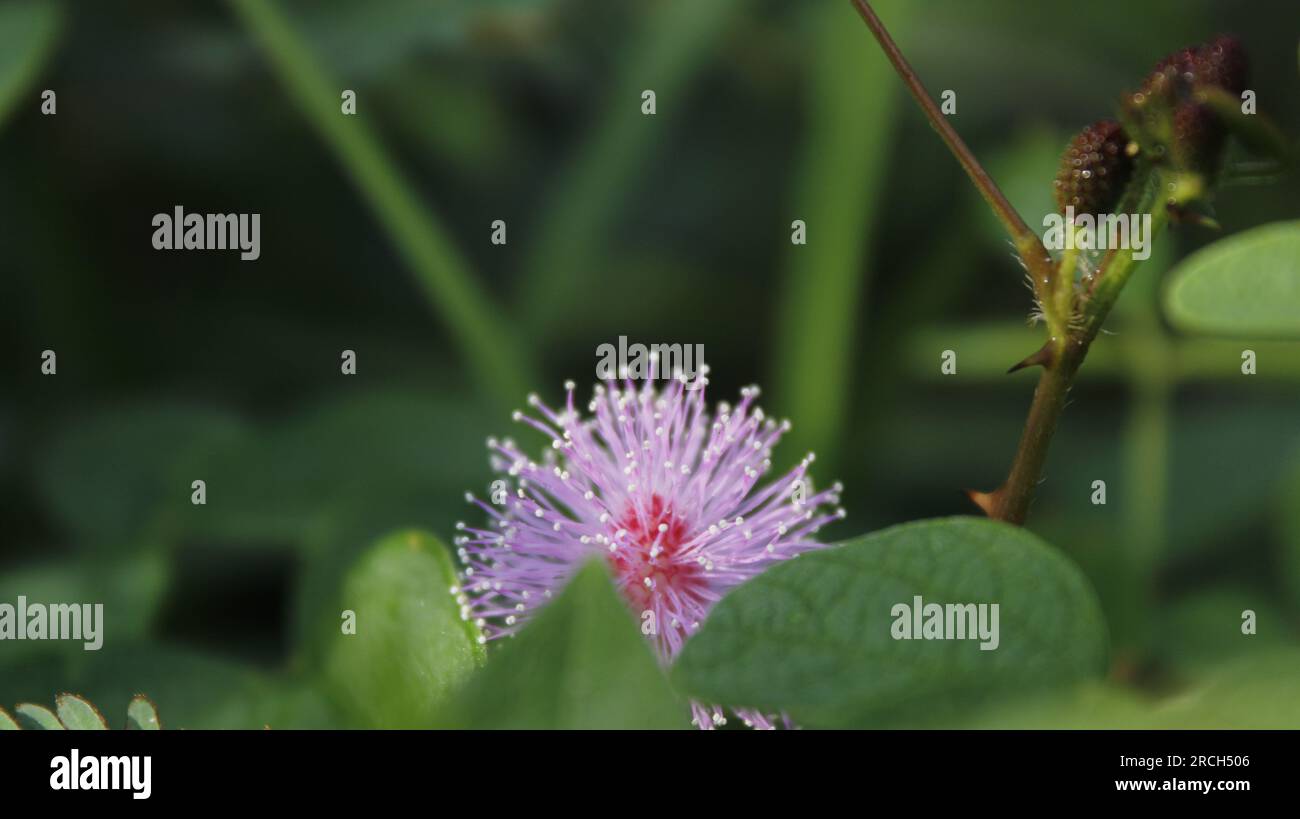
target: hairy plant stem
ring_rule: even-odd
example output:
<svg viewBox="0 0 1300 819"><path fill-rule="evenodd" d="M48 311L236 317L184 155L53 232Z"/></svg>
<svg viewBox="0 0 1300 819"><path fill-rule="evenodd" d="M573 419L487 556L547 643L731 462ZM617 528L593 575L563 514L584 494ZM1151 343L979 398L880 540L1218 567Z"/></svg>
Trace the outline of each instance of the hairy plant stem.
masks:
<svg viewBox="0 0 1300 819"><path fill-rule="evenodd" d="M972 498L992 518L1020 525L1024 522L1042 474L1050 444L1076 374L1086 355L1091 339L1071 336L1060 348L1057 355L1044 367L1035 390L1030 409L1006 483L992 493L973 493Z"/></svg>
<svg viewBox="0 0 1300 819"><path fill-rule="evenodd" d="M1043 472L1051 440L1075 377L1114 303L1137 262L1131 249L1114 250L1106 256L1097 275L1096 287L1092 295L1082 306L1081 325L1070 332L1057 356L1046 363L1035 390L1030 409L1007 480L999 489L991 493L973 493L972 498L990 517L1019 525L1024 522ZM1148 242L1153 242L1167 220L1167 211L1160 203L1165 177L1149 168L1135 176L1135 183L1143 193L1136 212L1153 214Z"/></svg>
<svg viewBox="0 0 1300 819"><path fill-rule="evenodd" d="M875 37L889 60L933 127L956 158L1010 235L1018 254L1024 262L1040 301L1048 303L1056 270L1050 256L1036 233L1026 224L945 117L895 43L867 0L850 0Z"/></svg>
<svg viewBox="0 0 1300 819"><path fill-rule="evenodd" d="M1058 267L1034 231L1025 223L943 115L866 0L851 0L917 103L1009 233L1028 271L1050 335L1043 349L1013 367L1011 372L1033 364L1043 368L1007 480L995 492L970 492L969 497L991 517L1019 525L1024 522L1042 475L1050 444L1077 373L1136 262L1131 249L1108 252L1094 280L1086 281L1081 293L1075 291L1074 274L1078 261L1078 251L1067 251ZM1153 214L1148 242L1163 228L1167 215L1163 200L1167 198L1172 205L1200 194L1198 181L1162 173L1143 158L1117 213Z"/></svg>

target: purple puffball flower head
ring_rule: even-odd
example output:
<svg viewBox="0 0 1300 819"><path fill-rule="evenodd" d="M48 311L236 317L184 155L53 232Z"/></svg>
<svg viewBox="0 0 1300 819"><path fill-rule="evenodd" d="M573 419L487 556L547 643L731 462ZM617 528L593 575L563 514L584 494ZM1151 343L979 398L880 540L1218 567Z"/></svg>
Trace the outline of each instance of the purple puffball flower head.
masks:
<svg viewBox="0 0 1300 819"><path fill-rule="evenodd" d="M514 634L583 564L598 555L606 560L618 587L663 662L668 664L722 595L775 563L824 546L812 538L822 525L845 515L838 503L841 485L815 492L807 470L815 458L811 453L783 477L761 483L771 468L771 450L791 424L770 419L755 404L758 387L744 388L736 406L722 401L711 415L704 400L703 378L690 385L678 377L657 389L652 379L598 384L584 416L575 405L573 382L566 383L567 400L558 412L530 395L531 413L516 412L513 417L544 435L551 445L539 460L531 459L512 439L488 439L492 468L503 476L486 500L467 495L490 519L484 529L458 523L455 542L463 567L461 585L455 589L463 618L476 620L485 641ZM695 722L703 728L723 723L723 710L694 705ZM737 712L748 723L770 728L771 723L758 713Z"/></svg>

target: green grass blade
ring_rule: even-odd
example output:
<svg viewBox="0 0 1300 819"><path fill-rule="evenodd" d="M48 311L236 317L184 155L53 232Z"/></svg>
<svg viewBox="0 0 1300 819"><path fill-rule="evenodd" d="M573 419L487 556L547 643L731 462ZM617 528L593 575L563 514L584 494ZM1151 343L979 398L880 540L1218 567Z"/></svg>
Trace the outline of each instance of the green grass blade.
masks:
<svg viewBox="0 0 1300 819"><path fill-rule="evenodd" d="M520 315L526 315L533 330L544 330L563 313L565 302L596 273L600 243L618 212L619 201L637 172L638 164L663 137L666 127L681 104L680 93L705 60L716 55L715 43L741 0L709 0L705 2L675 2L660 4L646 22L646 35L629 55L614 86L607 108L563 175L549 205L540 209L544 216L538 230L538 243L530 253L520 284ZM657 113L652 117L641 114L641 94L645 89L655 90Z"/></svg>
<svg viewBox="0 0 1300 819"><path fill-rule="evenodd" d="M0 6L0 123L4 122L35 79L51 52L61 27L61 7L54 3L41 0L26 2L14 2ZM33 98L30 104L37 105L39 99Z"/></svg>
<svg viewBox="0 0 1300 819"><path fill-rule="evenodd" d="M791 245L786 265L776 347L775 403L795 421L791 437L798 454L810 449L831 457L845 423L857 313L871 273L864 267L877 214L877 197L887 170L888 136L900 90L888 61L858 25L850 6L836 3L822 7L816 61L813 65L809 125L789 220L801 219L807 224L807 245ZM900 2L881 2L878 9L895 31L904 26L909 7Z"/></svg>
<svg viewBox="0 0 1300 819"><path fill-rule="evenodd" d="M481 385L503 406L512 406L527 389L521 348L508 324L497 320L489 300L476 284L467 263L432 211L422 203L384 150L374 132L360 116L344 116L340 110L342 85L332 80L280 10L269 0L233 0L233 8L264 50L287 91L334 154L414 273L426 299L456 339L461 352Z"/></svg>

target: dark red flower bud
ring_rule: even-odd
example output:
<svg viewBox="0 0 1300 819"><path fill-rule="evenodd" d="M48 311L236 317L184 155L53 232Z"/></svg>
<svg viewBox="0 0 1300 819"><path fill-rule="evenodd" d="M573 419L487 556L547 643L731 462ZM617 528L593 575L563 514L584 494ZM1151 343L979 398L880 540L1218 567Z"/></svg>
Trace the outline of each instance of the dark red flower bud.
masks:
<svg viewBox="0 0 1300 819"><path fill-rule="evenodd" d="M1248 64L1244 49L1238 39L1228 35L1220 35L1198 49L1196 64L1196 82L1221 88L1235 96L1240 96L1247 86Z"/></svg>
<svg viewBox="0 0 1300 819"><path fill-rule="evenodd" d="M1227 126L1209 107L1197 101L1197 89L1217 89L1238 98L1245 89L1247 78L1247 59L1240 41L1229 35L1221 35L1204 44L1180 50L1161 59L1138 91L1126 97L1123 105L1125 120L1142 150L1152 156L1159 157L1168 152L1176 165L1213 178L1220 163L1226 142Z"/></svg>
<svg viewBox="0 0 1300 819"><path fill-rule="evenodd" d="M1217 173L1219 161L1226 144L1227 131L1215 113L1205 106L1192 102L1181 103L1175 113L1172 150L1174 161L1180 166L1213 178Z"/></svg>
<svg viewBox="0 0 1300 819"><path fill-rule="evenodd" d="M1102 120L1085 128L1071 141L1063 155L1054 184L1055 195L1059 210L1064 213L1068 205L1073 207L1077 215L1109 213L1118 202L1132 174L1133 162L1127 150L1128 138L1119 123L1112 120Z"/></svg>
<svg viewBox="0 0 1300 819"><path fill-rule="evenodd" d="M1140 106L1154 100L1174 101L1188 97L1197 85L1215 86L1236 95L1245 90L1248 68L1245 52L1239 40L1229 35L1220 35L1203 45L1181 49L1159 60L1130 102Z"/></svg>

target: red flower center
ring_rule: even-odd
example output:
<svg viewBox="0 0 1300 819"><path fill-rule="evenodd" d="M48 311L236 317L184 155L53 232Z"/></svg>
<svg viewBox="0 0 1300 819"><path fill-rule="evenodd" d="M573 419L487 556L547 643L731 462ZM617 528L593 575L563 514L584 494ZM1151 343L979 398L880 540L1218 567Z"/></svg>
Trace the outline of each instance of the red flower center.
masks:
<svg viewBox="0 0 1300 819"><path fill-rule="evenodd" d="M607 556L624 593L638 613L650 609L655 596L671 589L680 597L696 598L696 590L704 586L703 568L693 561L681 559L680 548L690 534L685 520L676 514L660 495L652 496L649 508L640 513L630 503L615 527L614 542L618 547ZM623 531L623 537L616 536L618 529Z"/></svg>

